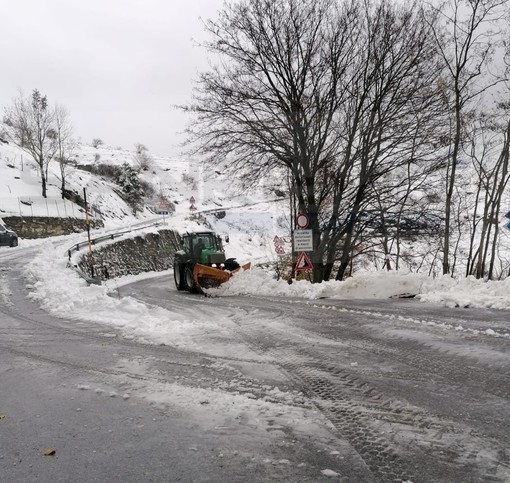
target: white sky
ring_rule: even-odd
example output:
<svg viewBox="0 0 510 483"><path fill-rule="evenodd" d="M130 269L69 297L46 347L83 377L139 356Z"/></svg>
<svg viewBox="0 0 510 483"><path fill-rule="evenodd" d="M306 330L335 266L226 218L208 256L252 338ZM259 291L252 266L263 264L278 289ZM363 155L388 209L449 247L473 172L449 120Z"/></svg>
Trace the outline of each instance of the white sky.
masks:
<svg viewBox="0 0 510 483"><path fill-rule="evenodd" d="M76 137L87 143L97 136L108 145L132 149L135 142L144 143L153 154L178 154L181 150L178 145L184 138L178 134L185 126L186 116L171 106L190 101L193 80L197 78L197 73L207 68L207 53L195 43L206 38L201 19L215 18L223 4L222 0L15 0L0 0L0 113L17 96L20 89L27 95L36 87L52 102L62 104L68 108Z"/></svg>

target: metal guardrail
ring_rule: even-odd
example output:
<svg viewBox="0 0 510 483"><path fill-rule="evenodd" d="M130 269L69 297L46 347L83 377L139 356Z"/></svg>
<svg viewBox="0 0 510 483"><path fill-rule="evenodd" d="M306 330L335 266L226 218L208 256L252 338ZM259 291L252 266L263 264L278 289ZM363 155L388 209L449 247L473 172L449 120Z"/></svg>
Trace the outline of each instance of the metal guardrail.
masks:
<svg viewBox="0 0 510 483"><path fill-rule="evenodd" d="M227 207L221 207L209 209L202 210L198 210L193 214L212 214L216 212L227 211L234 209L242 208L275 202L287 201L290 199L287 197L283 197L279 198L272 199L251 203L247 203L240 205L233 206Z"/></svg>
<svg viewBox="0 0 510 483"><path fill-rule="evenodd" d="M137 231L156 226L163 224L160 220L155 222L151 223L137 227L132 227L129 229L122 231L100 236L90 240L90 244L94 245L107 240L112 240L134 231ZM84 247L88 247L89 241L85 240L74 245L67 250L68 257L71 258L72 253L79 250Z"/></svg>

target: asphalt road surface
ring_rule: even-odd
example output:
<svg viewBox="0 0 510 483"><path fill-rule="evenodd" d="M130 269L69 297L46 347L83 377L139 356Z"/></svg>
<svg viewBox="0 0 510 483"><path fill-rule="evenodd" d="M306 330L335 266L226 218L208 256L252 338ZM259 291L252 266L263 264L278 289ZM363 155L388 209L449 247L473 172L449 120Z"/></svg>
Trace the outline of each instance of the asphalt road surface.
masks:
<svg viewBox="0 0 510 483"><path fill-rule="evenodd" d="M0 482L146 482L203 482L330 481L353 482L509 482L510 474L510 340L492 333L509 331L510 311L439 308L412 300L357 301L307 300L260 297L202 297L177 292L169 275L137 282L122 288L122 294L201 322L205 328L200 335L201 345L187 349L132 340L112 326L53 318L31 302L18 262L6 260L0 268L10 287L9 296L0 301ZM207 332L207 321L229 321L224 330Z"/></svg>

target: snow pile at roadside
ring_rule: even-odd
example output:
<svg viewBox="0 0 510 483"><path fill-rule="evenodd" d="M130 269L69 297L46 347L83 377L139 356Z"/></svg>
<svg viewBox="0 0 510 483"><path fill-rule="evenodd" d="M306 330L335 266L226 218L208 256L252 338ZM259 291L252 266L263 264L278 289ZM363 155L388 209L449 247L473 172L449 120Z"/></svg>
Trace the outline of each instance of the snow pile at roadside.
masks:
<svg viewBox="0 0 510 483"><path fill-rule="evenodd" d="M143 303L130 296L124 296L119 288L124 284L133 281L167 274L167 272L153 272L111 280L102 285L89 285L73 270L67 267L67 257L60 244L53 245L51 241L45 241L40 245L41 251L25 269L30 295L41 307L55 316L85 322L93 322L103 324L106 332L109 327L119 329L125 338L147 343L156 343L223 356L244 357L253 360L263 357L254 353L243 343L233 338L235 322L229 318L211 316L205 319L190 312L186 315L164 308ZM210 333L215 334L219 340L211 341ZM0 299L7 297L0 290ZM116 333L108 333L105 335L115 337Z"/></svg>
<svg viewBox="0 0 510 483"><path fill-rule="evenodd" d="M423 287L423 291L418 296L419 299L425 302L444 305L450 307L470 307L500 309L509 309L508 295L510 292L510 278L500 281L484 281L471 276L466 278L455 279L445 275L434 280L430 279Z"/></svg>
<svg viewBox="0 0 510 483"><path fill-rule="evenodd" d="M41 307L54 315L67 318L101 323L121 328L128 338L134 338L138 340L170 344L189 348L195 345L191 336L195 331L201 332L197 322L184 320L178 315L159 307L150 307L130 297L117 298L108 294L108 286L88 285L76 272L66 267L67 259L62 256L62 248L56 249L49 241L42 246L41 254L35 258L26 269L32 291L30 296L39 303Z"/></svg>
<svg viewBox="0 0 510 483"><path fill-rule="evenodd" d="M510 280L484 282L473 277L454 279L448 276L444 276L433 279L424 274L397 271L361 272L342 282L330 281L314 284L307 281L295 281L289 285L285 280L276 280L265 270L255 268L251 270L236 274L232 279L218 288L210 291L211 294L228 296L245 294L271 296L303 297L310 299L326 298L351 299L386 298L408 296L416 296L422 301L454 307L483 307L499 309L508 309L508 293L510 293Z"/></svg>
<svg viewBox="0 0 510 483"><path fill-rule="evenodd" d="M388 298L394 296L421 293L421 286L427 279L426 275L411 273L389 272L364 272L350 278L343 282L329 281L313 284L306 280L294 281L291 285L283 280L276 280L265 270L257 268L236 274L227 282L217 289L209 290L214 295L234 295L247 294L273 296L285 296L302 297L310 299L316 299L326 297L347 299L352 298Z"/></svg>

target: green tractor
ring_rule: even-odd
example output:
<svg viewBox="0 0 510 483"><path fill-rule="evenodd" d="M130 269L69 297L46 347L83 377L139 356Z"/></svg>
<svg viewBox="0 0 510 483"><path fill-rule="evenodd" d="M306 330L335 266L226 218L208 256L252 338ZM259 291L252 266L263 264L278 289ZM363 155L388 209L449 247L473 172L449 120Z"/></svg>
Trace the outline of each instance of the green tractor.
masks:
<svg viewBox="0 0 510 483"><path fill-rule="evenodd" d="M251 267L249 263L242 267L232 258L227 259L224 252L221 237L210 231L185 233L180 238L181 249L176 252L174 260L174 279L177 290L195 293L203 293L202 289L216 287L229 280L233 273L241 268L245 270Z"/></svg>

